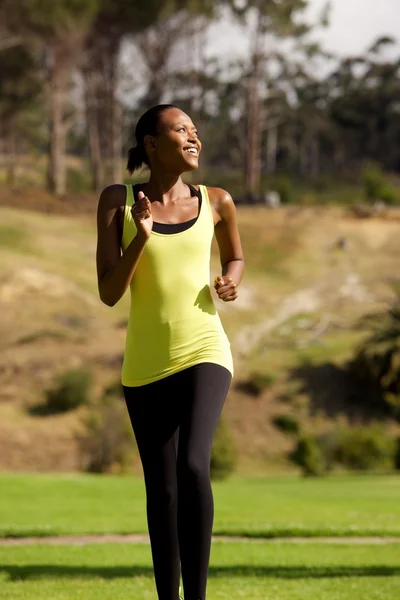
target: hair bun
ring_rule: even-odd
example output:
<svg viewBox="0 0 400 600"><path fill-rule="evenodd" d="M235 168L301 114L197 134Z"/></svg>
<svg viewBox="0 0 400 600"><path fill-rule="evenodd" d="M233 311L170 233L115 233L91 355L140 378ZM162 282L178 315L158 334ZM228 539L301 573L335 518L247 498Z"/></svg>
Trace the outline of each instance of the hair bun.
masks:
<svg viewBox="0 0 400 600"><path fill-rule="evenodd" d="M137 169L143 166L145 162L144 152L142 148L138 146L133 147L128 150L128 154L127 169L131 174Z"/></svg>

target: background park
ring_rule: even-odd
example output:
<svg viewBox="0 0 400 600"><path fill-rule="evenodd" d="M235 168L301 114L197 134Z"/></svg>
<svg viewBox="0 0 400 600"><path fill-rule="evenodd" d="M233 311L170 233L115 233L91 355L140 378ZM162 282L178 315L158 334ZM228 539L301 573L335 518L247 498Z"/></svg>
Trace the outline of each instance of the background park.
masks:
<svg viewBox="0 0 400 600"><path fill-rule="evenodd" d="M111 310L99 301L95 269L96 211L100 189L111 183L146 180L146 172L129 179L124 161L139 115L155 103L171 102L186 110L198 127L203 144L201 167L186 180L226 188L235 199L246 262L245 276L236 303L217 304L234 352L236 372L214 443L211 467L215 501L215 518L208 593L209 600L393 600L400 597L400 44L394 33L400 12L392 0L333 0L328 6L321 0L146 0L0 0L0 600L155 599L142 473L119 382L129 304L127 295ZM220 269L214 247L211 277Z"/></svg>

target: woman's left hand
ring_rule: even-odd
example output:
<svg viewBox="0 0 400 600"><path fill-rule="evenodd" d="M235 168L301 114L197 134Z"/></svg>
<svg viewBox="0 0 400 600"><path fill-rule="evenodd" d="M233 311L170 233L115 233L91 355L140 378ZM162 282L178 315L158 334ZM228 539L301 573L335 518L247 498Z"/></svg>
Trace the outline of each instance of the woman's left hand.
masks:
<svg viewBox="0 0 400 600"><path fill-rule="evenodd" d="M219 298L225 302L237 300L238 294L237 287L230 276L216 276L214 280L214 286L219 297Z"/></svg>

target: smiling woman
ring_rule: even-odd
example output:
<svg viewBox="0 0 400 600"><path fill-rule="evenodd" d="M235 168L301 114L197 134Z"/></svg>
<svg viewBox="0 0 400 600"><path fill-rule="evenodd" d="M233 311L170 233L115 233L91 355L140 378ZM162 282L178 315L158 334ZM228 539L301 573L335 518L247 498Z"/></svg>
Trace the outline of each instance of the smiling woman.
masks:
<svg viewBox="0 0 400 600"><path fill-rule="evenodd" d="M101 195L98 208L97 270L100 299L112 307L130 287L131 300L122 373L124 395L143 466L147 498L147 513L157 591L160 600L177 600L181 569L186 600L205 600L213 518L213 499L210 481L210 458L213 439L233 373L232 357L229 343L210 292L210 257L212 240L215 232L220 252L222 271L214 280L218 296L224 302L235 301L243 270L243 256L237 227L235 206L229 193L219 188L186 185L181 178L182 173L197 170L202 146L195 125L187 114L173 105L160 105L150 109L138 121L135 134L137 144L128 153L128 170L132 173L143 165L150 168L150 177L147 183L135 185L116 185L106 188Z"/></svg>

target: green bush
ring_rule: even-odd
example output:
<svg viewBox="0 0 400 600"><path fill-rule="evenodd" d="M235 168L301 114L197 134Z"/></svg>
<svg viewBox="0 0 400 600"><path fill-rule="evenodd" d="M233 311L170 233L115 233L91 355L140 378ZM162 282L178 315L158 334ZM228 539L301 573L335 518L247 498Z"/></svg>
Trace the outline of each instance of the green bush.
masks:
<svg viewBox="0 0 400 600"><path fill-rule="evenodd" d="M350 369L356 376L367 392L375 389L380 393L375 395L382 403L381 409L389 410L395 417L400 418L400 304L396 303L386 311L365 317L359 324L363 327L368 327L370 332L367 338L358 348L354 358L349 364Z"/></svg>
<svg viewBox="0 0 400 600"><path fill-rule="evenodd" d="M395 439L395 468L398 470L400 470L400 437L397 437L396 441Z"/></svg>
<svg viewBox="0 0 400 600"><path fill-rule="evenodd" d="M210 470L212 480L221 480L226 478L234 472L237 465L238 457L236 445L232 435L227 424L223 418L221 418L218 425L214 439L212 448Z"/></svg>
<svg viewBox="0 0 400 600"><path fill-rule="evenodd" d="M106 388L104 392L105 397L106 396L111 396L118 397L123 399L124 398L124 394L122 385L120 379L117 379L117 380L109 384Z"/></svg>
<svg viewBox="0 0 400 600"><path fill-rule="evenodd" d="M75 368L67 371L59 375L56 379L53 386L45 391L45 403L42 407L45 412L52 413L59 413L66 412L88 403L90 390L92 383L92 374L87 368Z"/></svg>
<svg viewBox="0 0 400 600"><path fill-rule="evenodd" d="M79 194L84 193L90 191L91 187L90 174L90 169L68 167L67 172L67 187L68 191L75 194Z"/></svg>
<svg viewBox="0 0 400 600"><path fill-rule="evenodd" d="M296 447L289 455L289 457L295 464L301 468L304 476L320 476L326 474L328 466L321 447L316 438L309 435L304 435L298 439Z"/></svg>
<svg viewBox="0 0 400 600"><path fill-rule="evenodd" d="M296 434L299 432L300 428L298 421L293 417L289 415L283 414L282 415L278 415L273 418L273 422L276 427L282 431L289 434Z"/></svg>
<svg viewBox="0 0 400 600"><path fill-rule="evenodd" d="M253 372L246 380L242 381L237 384L237 388L242 391L248 394L255 396L259 396L262 392L273 384L276 378L273 374Z"/></svg>
<svg viewBox="0 0 400 600"><path fill-rule="evenodd" d="M135 442L126 407L114 396L104 396L100 402L83 421L84 431L77 436L78 445L80 457L81 469L87 472L97 473L120 472L124 470L134 453Z"/></svg>
<svg viewBox="0 0 400 600"><path fill-rule="evenodd" d="M367 163L362 172L362 178L365 194L368 200L381 200L389 204L396 204L400 197L390 185L387 180L379 165L372 163Z"/></svg>
<svg viewBox="0 0 400 600"><path fill-rule="evenodd" d="M395 440L389 437L383 429L377 426L371 426L359 428L344 428L338 431L338 441L336 455L336 461L340 464L352 470L381 471L388 471L393 470L395 463L395 452L396 454Z"/></svg>
<svg viewBox="0 0 400 600"><path fill-rule="evenodd" d="M269 178L267 180L262 186L264 192L271 190L273 190L279 193L281 202L283 204L294 203L294 196L293 185L291 179L283 175Z"/></svg>

